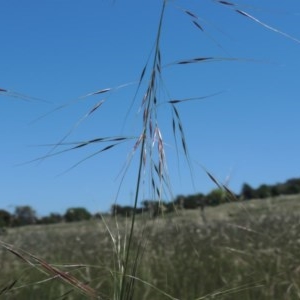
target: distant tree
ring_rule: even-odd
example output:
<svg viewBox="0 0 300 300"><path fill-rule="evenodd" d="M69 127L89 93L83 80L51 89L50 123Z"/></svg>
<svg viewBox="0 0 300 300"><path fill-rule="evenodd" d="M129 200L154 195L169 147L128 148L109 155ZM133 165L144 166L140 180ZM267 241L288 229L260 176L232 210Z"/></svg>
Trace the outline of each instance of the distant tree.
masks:
<svg viewBox="0 0 300 300"><path fill-rule="evenodd" d="M165 205L166 211L166 213L170 213L176 211L177 208L174 202L175 201L169 201L171 202L167 202Z"/></svg>
<svg viewBox="0 0 300 300"><path fill-rule="evenodd" d="M50 213L50 215L48 216L43 217L38 220L38 223L41 224L52 224L59 223L63 221L63 217L60 214L56 213Z"/></svg>
<svg viewBox="0 0 300 300"><path fill-rule="evenodd" d="M140 203L142 204L142 208L144 213L149 213L150 217L156 217L154 216L158 214L159 201L148 200L144 200Z"/></svg>
<svg viewBox="0 0 300 300"><path fill-rule="evenodd" d="M211 206L215 206L226 202L226 195L225 191L224 191L220 189L213 189L210 193L205 196L205 204Z"/></svg>
<svg viewBox="0 0 300 300"><path fill-rule="evenodd" d="M121 215L125 217L129 217L132 216L134 209L132 206L123 206L121 211Z"/></svg>
<svg viewBox="0 0 300 300"><path fill-rule="evenodd" d="M174 202L173 202L176 209L184 209L184 205L185 199L186 197L182 195L178 195L175 199Z"/></svg>
<svg viewBox="0 0 300 300"><path fill-rule="evenodd" d="M150 217L156 217L161 214L167 211L167 207L166 203L162 201L148 200L144 200L143 202L142 200L143 209L142 207L143 212L149 212Z"/></svg>
<svg viewBox="0 0 300 300"><path fill-rule="evenodd" d="M120 215L121 216L128 217L132 215L134 208L130 206L123 206L116 204L115 204L111 206L111 215L114 216ZM139 213L143 210L137 208L136 211L136 213Z"/></svg>
<svg viewBox="0 0 300 300"><path fill-rule="evenodd" d="M248 200L256 198L256 194L254 189L248 184L244 183L241 190L241 195L243 200Z"/></svg>
<svg viewBox="0 0 300 300"><path fill-rule="evenodd" d="M255 194L256 192L256 197L261 199L270 197L272 193L271 191L271 187L265 184L260 185L258 188L257 187Z"/></svg>
<svg viewBox="0 0 300 300"><path fill-rule="evenodd" d="M64 218L66 222L73 222L87 220L91 219L92 216L90 212L87 211L87 209L81 207L77 207L75 208L71 208L67 209L66 214L65 212Z"/></svg>
<svg viewBox="0 0 300 300"><path fill-rule="evenodd" d="M271 197L275 197L280 195L280 189L278 185L272 185L270 188Z"/></svg>
<svg viewBox="0 0 300 300"><path fill-rule="evenodd" d="M95 213L92 217L95 219L97 219L101 220L103 216L110 215L108 213L104 213L99 212Z"/></svg>
<svg viewBox="0 0 300 300"><path fill-rule="evenodd" d="M115 216L119 214L120 214L122 208L121 206L117 204L113 204L111 207L110 212L111 210L111 216Z"/></svg>
<svg viewBox="0 0 300 300"><path fill-rule="evenodd" d="M284 189L283 194L287 195L291 195L300 193L300 188L298 186L292 185L286 185Z"/></svg>
<svg viewBox="0 0 300 300"><path fill-rule="evenodd" d="M300 193L300 179L296 179L295 178L287 180L285 184L284 185L284 194L296 194Z"/></svg>
<svg viewBox="0 0 300 300"><path fill-rule="evenodd" d="M20 226L34 224L37 222L37 218L35 210L29 206L17 206L15 209L15 211L13 217L13 225L16 226Z"/></svg>
<svg viewBox="0 0 300 300"><path fill-rule="evenodd" d="M184 197L183 202L183 208L186 209L195 209L199 207L200 206L199 199L198 195L190 195L186 197Z"/></svg>
<svg viewBox="0 0 300 300"><path fill-rule="evenodd" d="M203 211L205 207L205 195L201 193L199 193L195 195L196 201L197 202L197 206L201 208Z"/></svg>
<svg viewBox="0 0 300 300"><path fill-rule="evenodd" d="M300 186L300 178L290 178L292 179L288 179L286 182L286 184L288 184L296 186Z"/></svg>
<svg viewBox="0 0 300 300"><path fill-rule="evenodd" d="M0 228L7 227L10 225L12 218L11 214L5 210L1 209L0 210Z"/></svg>
<svg viewBox="0 0 300 300"><path fill-rule="evenodd" d="M196 209L200 207L204 207L205 197L203 194L199 193L197 194L196 194L185 196L180 195L176 197L173 203L174 203L175 207L182 209Z"/></svg>

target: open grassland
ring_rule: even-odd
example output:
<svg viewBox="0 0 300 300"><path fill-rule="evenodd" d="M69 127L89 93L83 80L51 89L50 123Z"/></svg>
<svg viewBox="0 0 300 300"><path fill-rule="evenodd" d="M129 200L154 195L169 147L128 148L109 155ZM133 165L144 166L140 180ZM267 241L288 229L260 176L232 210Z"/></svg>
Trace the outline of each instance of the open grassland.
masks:
<svg viewBox="0 0 300 300"><path fill-rule="evenodd" d="M177 299L300 299L300 195L275 199L255 200L241 203L229 203L213 208L206 208L206 224L198 210L182 211L156 219L146 221L140 216L134 234L136 248L145 249L142 258L138 263L137 282L134 299L170 299L170 295ZM6 235L1 237L2 241L33 254L63 271L67 272L97 290L100 299L113 299L115 260L114 251L122 250L128 226L125 218L116 219L105 217L111 236L101 220L79 223L33 226L10 229ZM38 264L30 265L6 249L0 249L1 274L0 279L0 290L15 283L9 290L0 296L5 299L87 299L84 295L57 277L41 272L42 268Z"/></svg>

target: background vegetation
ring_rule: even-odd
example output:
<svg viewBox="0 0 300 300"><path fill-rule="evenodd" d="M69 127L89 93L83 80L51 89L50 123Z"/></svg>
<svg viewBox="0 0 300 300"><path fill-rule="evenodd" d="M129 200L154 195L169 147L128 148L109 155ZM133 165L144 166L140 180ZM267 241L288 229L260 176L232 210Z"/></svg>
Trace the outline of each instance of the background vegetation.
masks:
<svg viewBox="0 0 300 300"><path fill-rule="evenodd" d="M215 189L206 195L201 193L186 196L182 195L178 195L173 201L152 200L143 200L140 206L134 211L138 214L146 214L151 217L155 217L169 213L175 212L179 209L197 209L199 208L203 210L207 207L223 204L232 200L241 201L256 199L265 199L271 197L300 194L300 179L290 179L283 183L279 183L271 185L263 184L256 188L251 187L249 184L243 184L240 194L235 194L233 199L223 189ZM12 227L36 224L51 224L63 222L74 222L78 221L89 220L93 218L97 218L101 219L101 215L108 214L99 212L95 214L90 213L85 207L78 207L70 208L62 215L55 213L51 213L47 216L39 217L34 209L29 206L17 206L12 214L4 209L0 209L0 228ZM114 203L111 208L110 215L128 217L132 215L135 207L129 206L122 206Z"/></svg>
<svg viewBox="0 0 300 300"><path fill-rule="evenodd" d="M148 219L145 226L142 217L138 218L134 236L134 245L138 248L141 235L147 236L147 246L144 251L143 258L139 263L137 273L138 280L135 289L135 299L243 299L300 299L300 199L299 195L264 199L263 201L250 201L226 204L206 209L207 223L203 222L198 210L182 210L177 213L168 214L164 218ZM115 247L102 220L94 219L75 223L63 223L51 225L40 225L10 228L2 239L8 244L12 244L18 249L30 252L65 271L93 287L103 299L113 299L113 267L115 262L112 255ZM1 272L0 289L11 285L10 289L2 294L2 299L81 299L85 298L80 292L57 278L48 274L41 274L37 263L35 269L22 259L1 248L0 253ZM128 219L120 218L116 224L115 219L107 216L105 220L114 236L120 239L120 246L125 236ZM25 257L27 252L22 252Z"/></svg>

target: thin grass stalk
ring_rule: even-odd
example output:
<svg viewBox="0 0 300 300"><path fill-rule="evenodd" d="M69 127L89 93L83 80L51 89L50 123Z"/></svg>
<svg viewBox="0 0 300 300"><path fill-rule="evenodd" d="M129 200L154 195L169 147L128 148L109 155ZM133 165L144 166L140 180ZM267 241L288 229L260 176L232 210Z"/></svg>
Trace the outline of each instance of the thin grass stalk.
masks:
<svg viewBox="0 0 300 300"><path fill-rule="evenodd" d="M132 239L135 226L135 222L136 212L139 196L140 188L142 177L142 172L144 161L144 152L146 147L147 137L147 127L150 116L151 99L155 99L153 98L152 93L147 93L147 106L146 110L148 113L144 115L142 139L141 143L139 163L134 203L133 212L131 219L131 225L129 237L126 252L126 256L123 273L122 284L121 288L120 299L124 299L125 295L128 295L131 300L133 295L134 283L130 284L128 287L128 291L126 281L129 264L129 258L131 251ZM162 25L166 4L167 0L164 0L163 3L159 23L156 40L156 42L151 79L149 83L148 90L153 89L153 83L155 79L155 71L159 54L160 37L161 35ZM131 274L129 275L133 276L136 274ZM132 271L134 272L135 266Z"/></svg>

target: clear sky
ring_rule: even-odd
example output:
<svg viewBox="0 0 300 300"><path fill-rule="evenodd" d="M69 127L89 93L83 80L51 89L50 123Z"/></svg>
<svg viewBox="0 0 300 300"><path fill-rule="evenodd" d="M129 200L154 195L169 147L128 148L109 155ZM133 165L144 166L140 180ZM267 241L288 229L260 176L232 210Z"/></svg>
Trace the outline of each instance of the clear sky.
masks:
<svg viewBox="0 0 300 300"><path fill-rule="evenodd" d="M31 205L40 216L53 212L64 213L68 207L84 206L92 212L109 210L116 198L121 178L120 173L136 140L134 140L93 157L69 170L75 164L108 144L72 151L27 164L23 164L45 155L53 148L44 145L57 143L67 135L65 142L81 141L101 137L122 135L135 137L140 134L142 121L139 107L146 88L148 72L127 119L126 114L132 102L142 70L154 46L162 0L99 1L57 0L29 1L12 0L1 1L0 22L0 88L8 90L0 94L0 208L12 211L19 205ZM194 186L180 146L178 160L171 128L171 109L166 105L161 105L158 111L168 162L173 194L207 193L215 187L200 166L204 166L221 182L226 182L233 191L239 193L244 181L255 187L263 183L274 184L300 175L300 143L299 134L300 122L299 81L300 75L300 4L299 0L247 1L234 1L238 6L220 4L215 1L173 1L167 3L161 38L162 69L163 85L158 92L159 101L197 97L221 93L216 96L197 101L185 102L177 105L185 132L192 167ZM137 164L135 159L123 182L117 203L132 205L137 173ZM182 65L172 63L198 57L239 59ZM249 17L236 12L236 8L247 13L268 25L290 35L293 39L259 24ZM125 84L129 84L110 93L79 98L105 88L114 88ZM101 107L82 122L78 122L101 100L106 100ZM199 29L192 21L196 21L204 30ZM196 17L187 14L184 10L192 12Z"/></svg>

